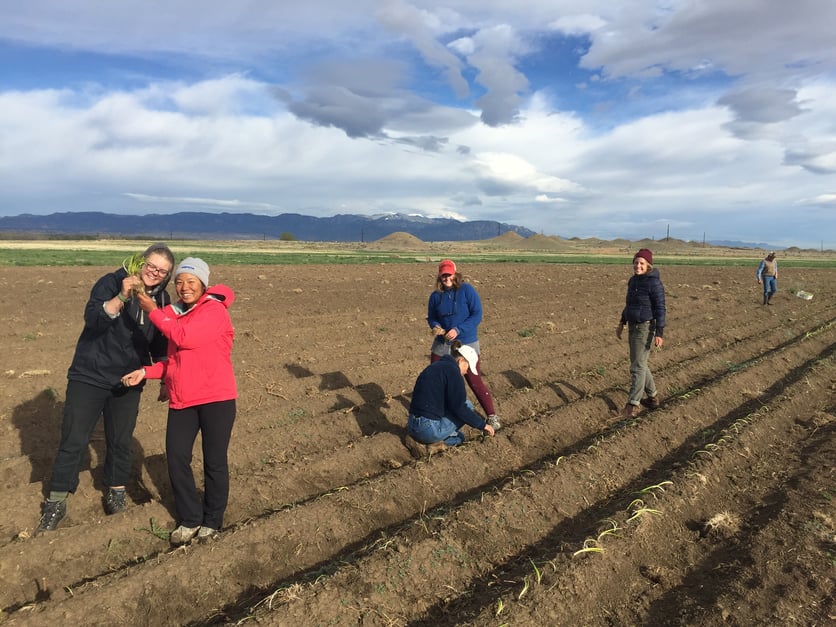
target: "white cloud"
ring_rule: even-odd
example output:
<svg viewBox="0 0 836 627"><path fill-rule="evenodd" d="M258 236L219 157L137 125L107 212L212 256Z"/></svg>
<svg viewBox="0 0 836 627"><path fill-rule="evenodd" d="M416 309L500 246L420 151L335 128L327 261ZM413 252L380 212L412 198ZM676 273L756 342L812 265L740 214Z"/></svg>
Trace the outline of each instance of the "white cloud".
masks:
<svg viewBox="0 0 836 627"><path fill-rule="evenodd" d="M71 6L54 0L33 0L5 8L0 37L22 59L35 58L29 68L6 62L0 84L0 205L5 213L87 209L125 211L152 205L163 210L203 207L332 215L336 210L363 213L401 211L515 222L551 234L608 237L660 236L669 224L676 237L717 237L791 245L819 243L821 233L836 233L832 178L836 170L836 41L831 33L836 4L811 0L764 6L756 0L683 2L579 0L465 0L253 2L78 2Z"/></svg>
<svg viewBox="0 0 836 627"><path fill-rule="evenodd" d="M828 207L832 206L836 207L836 193L829 193L825 194L822 194L812 198L804 198L799 200L796 204L801 205L808 205Z"/></svg>
<svg viewBox="0 0 836 627"><path fill-rule="evenodd" d="M381 22L393 31L406 35L428 63L443 69L457 96L464 97L469 93L469 86L461 73L463 68L459 58L453 54L440 42L436 39L434 31L438 31L441 24L437 17L426 11L422 11L407 3L399 0L386 2L384 6L378 13Z"/></svg>
<svg viewBox="0 0 836 627"><path fill-rule="evenodd" d="M264 84L238 75L231 75L208 80L197 83L156 86L155 90L160 99L170 99L177 109L185 113L216 115L254 111L275 110L276 106L274 99Z"/></svg>
<svg viewBox="0 0 836 627"><path fill-rule="evenodd" d="M830 26L836 18L836 5L815 0L801 0L791 3L772 3L767 9L759 0L676 2L662 6L656 3L634 0L609 4L609 8L599 5L599 15L607 24L593 32L593 44L583 62L585 66L593 68L605 67L608 75L616 77L641 74L649 68L662 68L684 72L718 70L730 75L785 76L804 72L805 68L818 72L834 68L836 45Z"/></svg>
<svg viewBox="0 0 836 627"><path fill-rule="evenodd" d="M517 118L523 94L528 88L528 82L525 76L515 68L516 55L521 44L512 28L503 24L487 29L483 29L474 37L475 49L467 58L469 62L478 72L475 80L487 89L485 94L475 102L482 110L481 119L491 127L514 122Z"/></svg>
<svg viewBox="0 0 836 627"><path fill-rule="evenodd" d="M526 194L543 193L558 193L576 190L577 186L571 182L539 172L533 165L517 155L502 153L482 153L475 158L474 166L479 172L478 176L483 179L483 186L503 190L508 194L513 193L518 190Z"/></svg>
<svg viewBox="0 0 836 627"><path fill-rule="evenodd" d="M535 201L539 203L561 203L566 202L565 199L558 197L551 197L546 194L539 194L535 196Z"/></svg>
<svg viewBox="0 0 836 627"><path fill-rule="evenodd" d="M473 54L476 49L476 45L472 37L460 37L447 45L461 55L466 56Z"/></svg>
<svg viewBox="0 0 836 627"><path fill-rule="evenodd" d="M549 24L549 28L563 32L572 35L582 35L591 33L605 26L606 22L598 15L584 14L571 15L561 16Z"/></svg>
<svg viewBox="0 0 836 627"><path fill-rule="evenodd" d="M250 212L258 212L262 211L275 212L280 207L267 203L260 203L248 202L235 199L223 199L192 197L168 197L154 196L127 192L123 195L142 203L170 205L192 205L207 209L216 208L227 210L234 210Z"/></svg>

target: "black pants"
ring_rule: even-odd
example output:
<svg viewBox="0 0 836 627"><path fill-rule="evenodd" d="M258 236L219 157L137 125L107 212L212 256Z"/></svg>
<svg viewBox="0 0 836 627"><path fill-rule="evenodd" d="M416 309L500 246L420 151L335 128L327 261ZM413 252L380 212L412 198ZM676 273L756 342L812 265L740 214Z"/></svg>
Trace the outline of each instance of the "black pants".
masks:
<svg viewBox="0 0 836 627"><path fill-rule="evenodd" d="M189 527L206 526L220 531L228 500L229 486L229 475L227 453L236 412L235 399L199 405L179 410L169 409L166 436L166 453L169 475L173 490L179 524ZM201 504L191 467L193 446L199 431L201 433L204 477L204 496Z"/></svg>
<svg viewBox="0 0 836 627"><path fill-rule="evenodd" d="M104 467L104 485L109 486L124 486L130 478L132 455L132 439L137 417L142 387L106 389L75 381L68 381L59 446L53 465L49 489L53 491L63 491L74 492L78 486L80 466L85 452L100 416L103 416L106 444L106 453Z"/></svg>

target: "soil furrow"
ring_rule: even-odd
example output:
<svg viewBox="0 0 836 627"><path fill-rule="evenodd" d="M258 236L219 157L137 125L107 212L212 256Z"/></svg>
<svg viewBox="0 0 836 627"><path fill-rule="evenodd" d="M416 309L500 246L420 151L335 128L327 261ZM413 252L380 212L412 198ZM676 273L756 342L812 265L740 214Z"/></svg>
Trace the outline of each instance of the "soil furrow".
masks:
<svg viewBox="0 0 836 627"><path fill-rule="evenodd" d="M283 582L281 592L274 597L277 610L257 615L264 624L289 624L304 617L327 617L330 605L340 602L340 590L357 587L361 578L370 592L378 581L393 589L371 597L345 615L374 624L492 624L500 599L507 612L498 618L516 624L608 624L614 608L629 615L626 621L660 625L659 618L668 617L659 585L682 586L691 575L697 582L713 576L702 565L700 574L689 575L687 571L700 557L687 547L694 544L703 528L696 523L709 520L714 512L695 516L695 496L728 475L744 477L752 462L737 451L747 451L748 442L762 432L771 441L784 441L784 459L775 459L776 466L792 457L793 444L809 435L807 431L794 428L791 403L781 399L781 405L746 431L740 441L712 457L713 469L698 461L699 476L692 465L682 467L672 460L688 457L676 451L667 462L660 461L658 477L642 477L625 486L620 486L618 492L633 496L647 481L669 476L676 487L653 499L653 506L663 510L664 530L652 514L631 526L623 513L628 496L606 500L580 511L542 539L487 573L469 573L475 580L467 587L448 577L445 584L459 592L450 596L438 588L409 589L409 566L423 558L432 565L432 556L446 552L450 557L470 555L465 538L471 531L455 529L468 526L464 512L446 514L442 522L431 529L431 539L416 540L423 548L410 545L411 538L396 540L387 557L372 556L330 581L314 584L310 590L294 589L294 582ZM531 509L536 513L557 494L566 495L554 484L563 485L555 477L540 476L528 479L521 477L519 486L466 507L494 511L493 499L505 509L517 510L520 501L540 503ZM629 551L630 560L619 562L643 586L656 592L643 602L652 621L641 620L633 591L607 563L609 552ZM584 533L594 537L609 526L601 518L618 521L620 532L605 539L606 553L572 560L570 553L580 547ZM814 365L825 359L831 361L830 371L818 375L819 382L832 375L832 345L800 367L798 374L788 387L809 387ZM763 493L747 493L745 479L736 493L726 493L732 514L745 502L755 509L761 500L769 500L770 488ZM677 567L685 571L677 574L655 547L653 538L663 538L664 547L683 546ZM527 579L533 588L537 563L542 579L536 590L542 598L517 599ZM608 454L588 465L605 477ZM566 462L542 473L548 475L570 472ZM757 454L767 463L774 455L768 447L758 447ZM425 608L424 599L433 595L440 600L435 607ZM607 449L624 450L629 448L623 438ZM405 581L392 581L391 573L403 571ZM456 572L473 570L464 562L456 564ZM586 588L571 580L582 575ZM524 493L542 491L539 500ZM385 606L397 596L403 604ZM729 413L737 415L747 410L738 408ZM595 570L577 575L575 570ZM494 524L486 535L497 531ZM486 556L495 563L498 556ZM651 537L642 542L641 534ZM621 500L616 508L611 501Z"/></svg>
<svg viewBox="0 0 836 627"><path fill-rule="evenodd" d="M131 507L125 515L105 517L101 510L101 441L93 441L66 524L47 537L29 538L56 443L65 373L79 328L76 315L101 268L68 268L60 287L45 280L45 269L23 268L1 277L16 307L48 300L56 305L34 317L9 309L4 347L8 381L0 398L0 473L6 493L0 517L0 607L8 624L201 624L249 619L272 624L500 624L621 624L665 621L680 615L695 624L813 623L827 611L828 567L832 575L832 444L834 292L830 270L788 269L771 307L761 307L753 268L663 267L669 307L665 348L651 359L665 401L661 409L624 422L615 415L626 399L627 347L613 336L630 268L525 264L473 264L468 270L483 298L482 347L486 373L505 425L495 438L475 441L423 463L413 461L401 443L412 381L426 363L429 339L423 317L434 274L429 265L218 268L212 275L237 289L235 363L239 381L239 415L230 451L233 486L224 533L217 542L175 550L150 531L174 525L164 455L165 409L147 392L135 436L137 484L130 486ZM736 515L743 529L737 534L700 536L703 521L723 510ZM656 485L644 498L665 515L645 514L628 523L634 493ZM613 520L624 533L602 536L604 555L570 556L611 526ZM791 286L797 282L816 296L811 302L795 298ZM277 590L272 613L250 609Z"/></svg>
<svg viewBox="0 0 836 627"><path fill-rule="evenodd" d="M590 507L580 516L565 523L565 529L559 529L554 533L554 537L559 537L561 543L574 540L577 545L583 541L582 537L572 538L567 536L566 529L587 529L597 521L603 518L613 518L618 512L606 508L613 506L604 496L602 507ZM658 476L645 475L633 481L632 485L624 486L622 489L632 493L654 481L658 481ZM737 408L730 416L725 418L725 422L731 424L738 414L749 412L744 408ZM671 452L670 459L675 460L684 458L683 452L680 450ZM672 462L663 460L656 464L662 468L670 467ZM691 452L695 451L701 445L697 442L689 445ZM620 448L632 449L629 443L621 442ZM806 372L808 366L802 365L799 371ZM284 582L284 585L292 585L292 582ZM816 360L823 358L817 355ZM643 458L649 461L648 455ZM832 352L831 346L827 351ZM642 451L634 451L638 454ZM463 548L461 552L467 552ZM430 518L433 513L429 513Z"/></svg>
<svg viewBox="0 0 836 627"><path fill-rule="evenodd" d="M574 445L573 449L582 449L587 447L593 445L596 440L602 436L599 435L589 439L585 442L582 441ZM514 464L529 464L537 462L532 461L531 457L524 459L524 456L518 456ZM515 443L519 443L521 441L530 441L534 438L527 437L525 430L521 430L520 437L515 437ZM571 454L574 450L567 449L562 452L565 454ZM83 582L70 582L74 587ZM543 451L539 451L535 454L539 457ZM534 453L534 450L527 450L529 454ZM502 470L508 471L509 467L503 467ZM476 489L480 486L475 486L471 489ZM363 541L359 537L357 541ZM509 468L513 469L513 465ZM434 504L430 503L430 507ZM452 503L456 502L454 499ZM515 431L514 435L517 435ZM497 468L493 469L497 471Z"/></svg>

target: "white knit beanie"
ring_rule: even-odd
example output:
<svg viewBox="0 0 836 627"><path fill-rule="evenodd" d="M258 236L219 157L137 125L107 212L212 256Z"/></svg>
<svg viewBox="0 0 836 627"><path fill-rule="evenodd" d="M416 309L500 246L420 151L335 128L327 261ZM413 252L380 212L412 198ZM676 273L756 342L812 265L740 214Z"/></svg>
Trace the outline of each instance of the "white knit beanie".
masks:
<svg viewBox="0 0 836 627"><path fill-rule="evenodd" d="M191 274L199 278L205 287L208 287L209 283L209 277L210 271L208 266L202 259L194 257L188 257L180 262L174 274L175 281L179 274L184 273Z"/></svg>

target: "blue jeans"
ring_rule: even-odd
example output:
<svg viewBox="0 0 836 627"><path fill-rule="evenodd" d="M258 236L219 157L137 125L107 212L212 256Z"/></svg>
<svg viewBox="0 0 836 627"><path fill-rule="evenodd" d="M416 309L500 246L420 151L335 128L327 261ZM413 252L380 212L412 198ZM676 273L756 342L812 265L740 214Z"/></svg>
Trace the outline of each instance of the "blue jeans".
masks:
<svg viewBox="0 0 836 627"><path fill-rule="evenodd" d="M648 365L648 359L655 335L655 327L651 322L637 323L629 322L629 328L630 369L631 379L629 398L629 403L633 405L639 405L644 393L648 396L657 396L657 391L653 377Z"/></svg>
<svg viewBox="0 0 836 627"><path fill-rule="evenodd" d="M763 281L764 295L768 296L777 292L777 279L773 276L763 276Z"/></svg>
<svg viewBox="0 0 836 627"><path fill-rule="evenodd" d="M407 433L418 442L425 444L430 444L442 441L448 446L456 446L461 444L465 441L465 437L461 430L466 423L462 420L443 417L439 419L433 419L411 415L408 418ZM467 404L469 408L473 409L473 404L468 399Z"/></svg>

